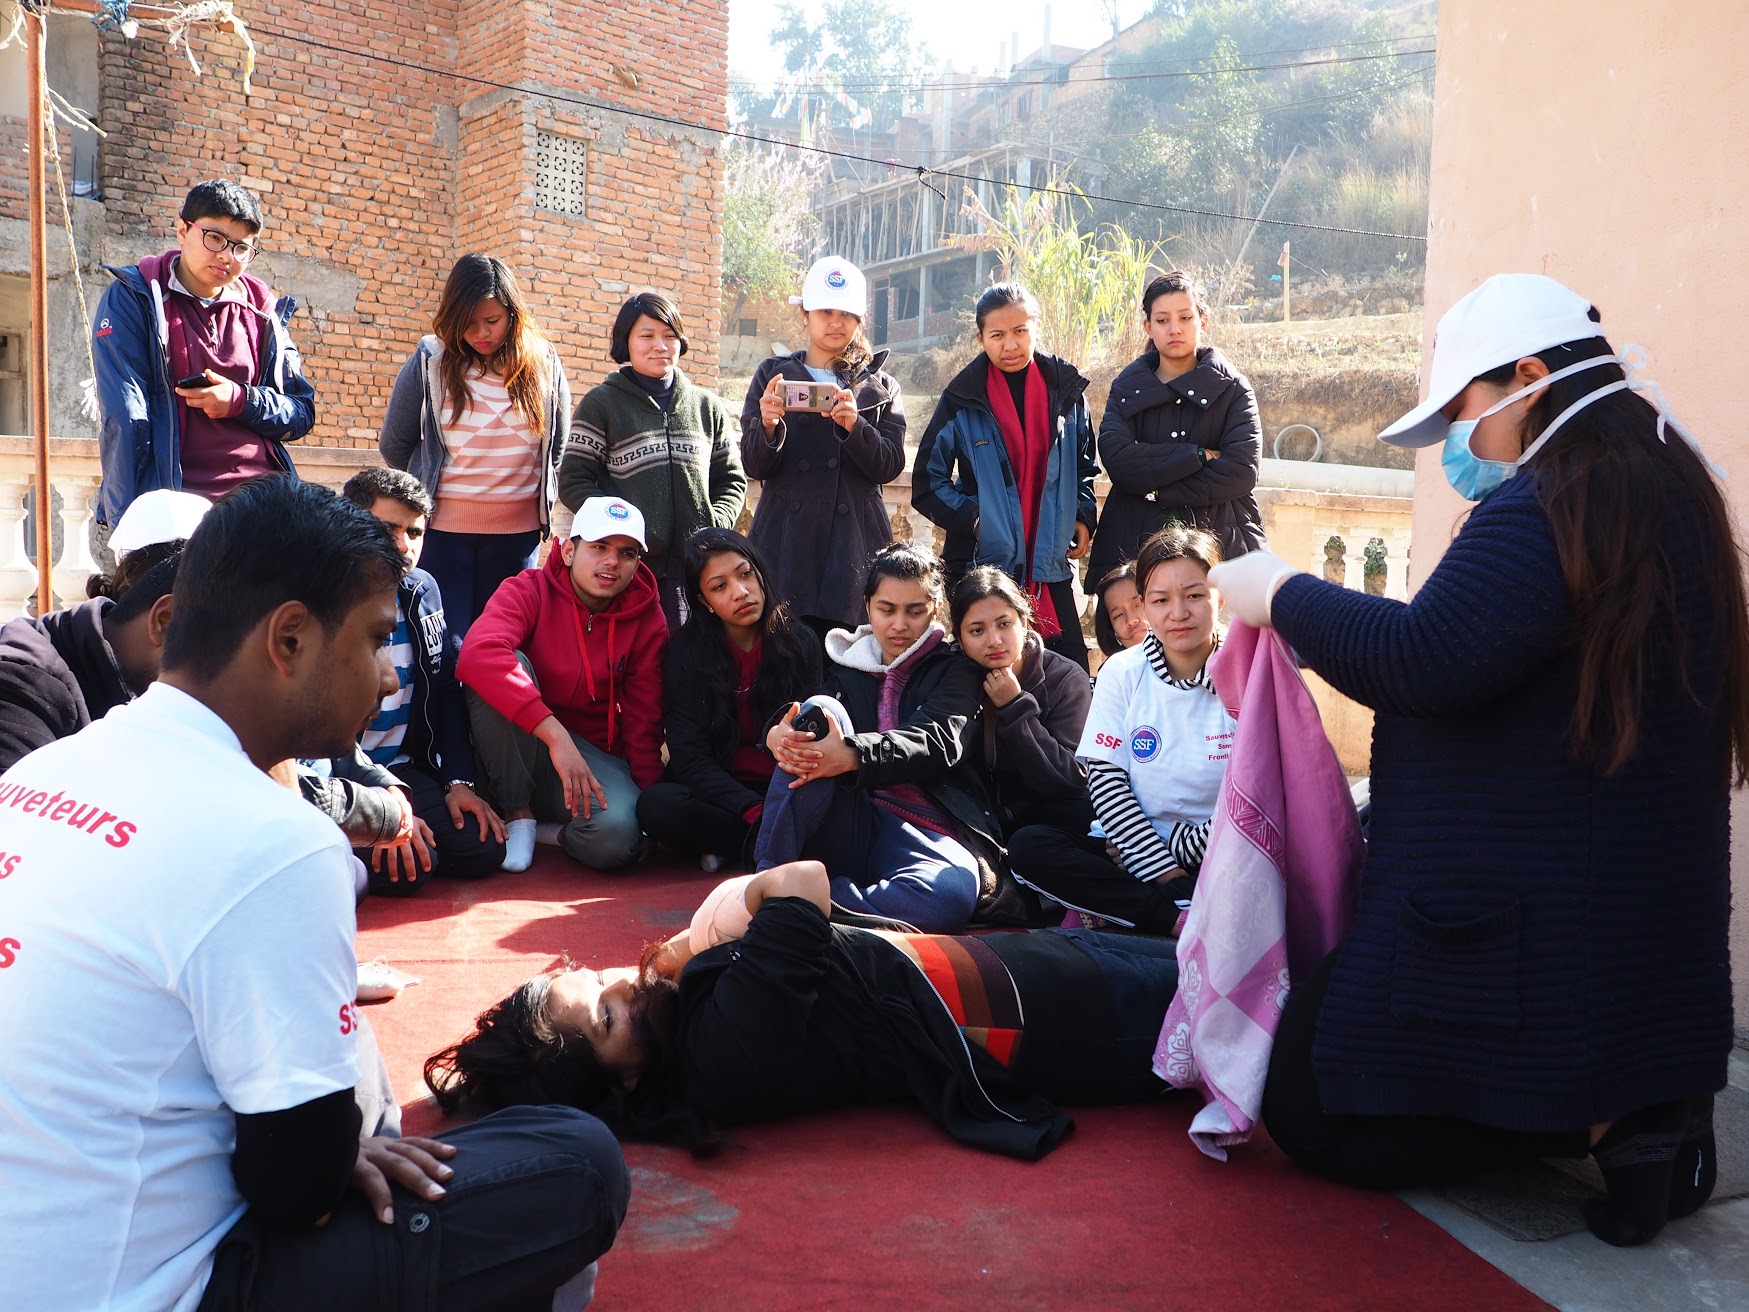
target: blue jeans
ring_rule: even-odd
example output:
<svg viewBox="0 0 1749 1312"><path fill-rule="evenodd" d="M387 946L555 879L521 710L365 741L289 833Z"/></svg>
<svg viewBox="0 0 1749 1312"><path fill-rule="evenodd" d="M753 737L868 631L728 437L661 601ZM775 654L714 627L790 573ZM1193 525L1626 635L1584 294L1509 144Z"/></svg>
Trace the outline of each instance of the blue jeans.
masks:
<svg viewBox="0 0 1749 1312"><path fill-rule="evenodd" d="M513 575L536 564L540 539L538 530L507 534L449 533L433 529L427 532L419 565L436 580L443 600L447 627L457 639L463 636L502 582Z"/></svg>

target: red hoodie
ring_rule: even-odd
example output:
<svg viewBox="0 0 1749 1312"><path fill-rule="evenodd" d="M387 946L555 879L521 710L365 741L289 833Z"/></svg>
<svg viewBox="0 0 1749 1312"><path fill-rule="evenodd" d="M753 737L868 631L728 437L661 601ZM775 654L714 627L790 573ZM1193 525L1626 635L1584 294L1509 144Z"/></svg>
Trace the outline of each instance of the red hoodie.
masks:
<svg viewBox="0 0 1749 1312"><path fill-rule="evenodd" d="M628 588L599 613L591 613L577 597L559 550L553 549L544 565L512 576L499 587L466 634L457 668L459 680L526 733L549 715L599 749L625 759L640 790L661 778L661 657L667 631L654 574L641 562ZM518 650L527 656L534 671L534 680L515 658Z"/></svg>

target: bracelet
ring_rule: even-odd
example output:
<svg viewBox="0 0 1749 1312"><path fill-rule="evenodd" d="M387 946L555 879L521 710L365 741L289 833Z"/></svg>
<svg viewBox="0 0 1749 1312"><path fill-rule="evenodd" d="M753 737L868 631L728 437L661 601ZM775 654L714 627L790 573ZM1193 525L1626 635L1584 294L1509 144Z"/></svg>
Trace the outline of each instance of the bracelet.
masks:
<svg viewBox="0 0 1749 1312"><path fill-rule="evenodd" d="M473 781L460 778L447 780L444 786L446 792L454 787L459 785L466 786L473 790L474 786Z"/></svg>

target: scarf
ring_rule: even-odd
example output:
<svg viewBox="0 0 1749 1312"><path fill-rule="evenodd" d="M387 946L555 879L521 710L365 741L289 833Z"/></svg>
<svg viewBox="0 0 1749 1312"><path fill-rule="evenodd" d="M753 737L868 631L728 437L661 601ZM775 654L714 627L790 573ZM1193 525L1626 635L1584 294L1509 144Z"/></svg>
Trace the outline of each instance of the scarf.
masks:
<svg viewBox="0 0 1749 1312"><path fill-rule="evenodd" d="M1032 602L1037 630L1043 638L1062 633L1062 626L1048 588L1032 580L1032 565L1052 437L1047 388L1035 359L1027 365L1024 393L1024 418L1017 412L1007 380L993 364L987 371L986 392L993 415L1001 433L1015 480L1025 544L1025 576L1022 581Z"/></svg>

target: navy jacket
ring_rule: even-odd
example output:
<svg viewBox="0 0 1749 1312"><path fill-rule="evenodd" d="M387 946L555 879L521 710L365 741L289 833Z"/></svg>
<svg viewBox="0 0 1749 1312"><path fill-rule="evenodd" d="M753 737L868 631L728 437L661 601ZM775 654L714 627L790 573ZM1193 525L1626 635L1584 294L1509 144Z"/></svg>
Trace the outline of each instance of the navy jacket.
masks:
<svg viewBox="0 0 1749 1312"><path fill-rule="evenodd" d="M1573 612L1533 470L1484 498L1411 603L1370 596L1297 574L1274 597L1273 624L1307 664L1342 692L1375 709L1370 842L1353 926L1338 949L1315 1033L1314 1064L1325 1110L1332 1114L1449 1116L1520 1132L1570 1132L1659 1102L1704 1095L1723 1087L1733 1036L1728 935L1730 742L1722 711L1725 630L1692 565L1714 551L1672 481L1663 549L1675 575L1674 624L1652 628L1635 755L1615 777L1570 754L1569 726L1579 685ZM1687 649L1687 686L1674 663L1678 641Z"/></svg>
<svg viewBox="0 0 1749 1312"><path fill-rule="evenodd" d="M397 599L409 623L415 656L411 713L403 746L414 766L443 783L458 778L473 783L476 779L467 708L454 668L461 641L447 629L439 586L429 574L414 568L401 580Z"/></svg>
<svg viewBox="0 0 1749 1312"><path fill-rule="evenodd" d="M75 733L134 696L103 633L102 618L115 602L100 597L39 618L21 617L0 626L0 772L8 769L33 750Z"/></svg>
<svg viewBox="0 0 1749 1312"><path fill-rule="evenodd" d="M114 525L128 505L145 491L182 486L179 410L170 372L167 322L157 281L142 274L140 266L110 267L115 280L100 299L92 337L97 398L102 417L100 452L103 474L96 515L105 524ZM275 463L288 472L296 472L283 444L303 437L314 424L314 390L303 375L300 356L285 327L298 305L294 298L274 298L264 283L246 274L237 281L265 327L259 374L264 383L247 387L244 408L234 421L264 438Z"/></svg>
<svg viewBox="0 0 1749 1312"><path fill-rule="evenodd" d="M943 394L919 445L913 468L913 506L947 532L943 560L955 574L975 565L994 565L1022 582L1028 579L1022 513L1007 446L986 397L990 362L981 355L954 377ZM1088 380L1069 362L1039 352L1033 358L1046 383L1053 435L1032 558L1031 581L1046 583L1066 581L1072 568L1067 557L1078 520L1093 529L1097 522L1093 434L1084 398Z"/></svg>

